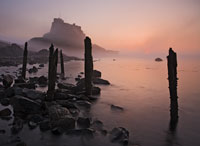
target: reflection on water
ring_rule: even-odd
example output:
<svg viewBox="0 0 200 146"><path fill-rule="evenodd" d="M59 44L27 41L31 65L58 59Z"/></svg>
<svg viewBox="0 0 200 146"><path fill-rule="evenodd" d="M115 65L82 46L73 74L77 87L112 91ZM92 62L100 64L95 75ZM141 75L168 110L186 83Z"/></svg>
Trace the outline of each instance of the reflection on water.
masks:
<svg viewBox="0 0 200 146"><path fill-rule="evenodd" d="M167 78L167 63L165 59L163 62L155 62L154 59L150 60L121 58L117 58L114 62L112 57L94 62L94 68L102 72L102 78L107 79L111 82L111 86L101 86L102 91L99 99L92 107L90 113L95 118L100 120L104 123L105 129L111 130L113 127L120 126L125 127L130 133L130 145L135 144L141 146L171 146L175 145L180 146L199 146L200 144L199 137L200 139L200 106L199 108L200 100L200 77L199 79L200 71L200 61L186 60L179 60L178 73L179 80L178 89L179 101L171 101L169 99L169 92L168 88L169 84ZM27 128L24 128L19 137L24 137L31 146L42 144L43 145L63 145L63 143L73 146L72 144L74 141L74 145L86 145L85 141L81 143L78 139L64 136L58 137L54 137L49 133L41 133L38 128L27 134ZM65 72L67 77L69 77L66 82L76 83L74 79L78 74L79 72L83 71L83 61L73 61L71 62L65 62ZM88 145L109 145L109 141L107 141L103 138L97 136L95 140L90 140ZM124 107L124 112L112 112L110 106L112 104ZM47 64L43 70L39 70L39 74L43 75L47 75ZM173 117L180 116L179 121L169 117L170 103L172 116ZM6 122L0 124L1 127L5 126ZM3 69L7 72L7 68ZM178 109L178 103L179 102L179 112Z"/></svg>

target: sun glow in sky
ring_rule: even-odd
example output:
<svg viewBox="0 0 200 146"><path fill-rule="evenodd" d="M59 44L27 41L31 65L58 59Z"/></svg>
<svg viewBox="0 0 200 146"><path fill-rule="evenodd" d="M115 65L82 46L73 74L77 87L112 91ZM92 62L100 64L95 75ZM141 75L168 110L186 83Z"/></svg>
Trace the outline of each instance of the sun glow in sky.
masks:
<svg viewBox="0 0 200 146"><path fill-rule="evenodd" d="M177 48L175 49L186 53L191 51L200 53L200 0L19 0L15 1L11 0L0 0L0 39L4 39L13 41L22 42L26 41L35 36L41 36L49 30L54 17L61 17L65 22L74 23L81 26L83 31L92 38L93 42L105 48L115 50L141 51L146 53L153 52L165 52L170 47Z"/></svg>

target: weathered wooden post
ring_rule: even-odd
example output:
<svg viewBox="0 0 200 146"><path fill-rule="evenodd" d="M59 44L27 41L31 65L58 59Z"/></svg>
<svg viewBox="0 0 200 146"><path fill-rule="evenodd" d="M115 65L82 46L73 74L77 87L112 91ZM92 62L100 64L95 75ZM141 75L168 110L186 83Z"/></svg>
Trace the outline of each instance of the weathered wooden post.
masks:
<svg viewBox="0 0 200 146"><path fill-rule="evenodd" d="M23 56L23 60L22 73L22 78L25 79L26 77L26 73L27 59L28 52L27 47L27 41L25 44Z"/></svg>
<svg viewBox="0 0 200 146"><path fill-rule="evenodd" d="M52 44L51 47L49 49L49 62L48 77L48 88L46 100L48 101L52 101L54 97L55 86L57 71L58 54L58 50L57 48L54 52L54 47Z"/></svg>
<svg viewBox="0 0 200 146"><path fill-rule="evenodd" d="M86 37L84 41L85 45L85 90L86 95L91 95L92 93L92 83L93 67L93 61L92 52L92 48L91 39L88 37Z"/></svg>
<svg viewBox="0 0 200 146"><path fill-rule="evenodd" d="M177 74L177 56L176 54L172 49L171 47L169 50L169 55L167 56L168 64L168 77L169 83L170 99L170 129L171 131L175 131L177 123L178 123L178 103L177 98L178 100L177 91L177 79L178 81Z"/></svg>
<svg viewBox="0 0 200 146"><path fill-rule="evenodd" d="M63 57L62 50L60 50L60 59L61 73L61 78L64 78L65 76L64 66L64 62Z"/></svg>

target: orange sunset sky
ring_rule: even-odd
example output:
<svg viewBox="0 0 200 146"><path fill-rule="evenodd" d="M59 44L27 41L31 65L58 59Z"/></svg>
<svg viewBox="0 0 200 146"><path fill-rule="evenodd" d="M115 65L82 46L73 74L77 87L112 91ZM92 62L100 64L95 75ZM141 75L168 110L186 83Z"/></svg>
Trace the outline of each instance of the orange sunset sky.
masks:
<svg viewBox="0 0 200 146"><path fill-rule="evenodd" d="M66 22L71 23L75 23L81 26L83 31L92 38L93 42L105 48L114 50L125 51L141 51L146 53L153 52L165 52L170 47L172 47L179 51L186 53L191 52L196 53L200 53L200 0L19 0L15 1L11 0L0 0L0 40L7 40L13 42L23 43L33 37L40 36L49 31L53 18L60 17Z"/></svg>

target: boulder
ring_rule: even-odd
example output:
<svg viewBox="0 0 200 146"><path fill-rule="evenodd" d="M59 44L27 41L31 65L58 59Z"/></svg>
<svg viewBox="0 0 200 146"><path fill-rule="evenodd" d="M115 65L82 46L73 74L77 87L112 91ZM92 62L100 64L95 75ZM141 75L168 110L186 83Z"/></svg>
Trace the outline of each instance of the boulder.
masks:
<svg viewBox="0 0 200 146"><path fill-rule="evenodd" d="M47 131L51 129L50 121L49 120L45 120L41 122L40 122L39 126L41 131Z"/></svg>
<svg viewBox="0 0 200 146"><path fill-rule="evenodd" d="M91 126L94 130L98 130L99 131L103 129L103 122L100 121L100 120L97 120L93 121L93 122Z"/></svg>
<svg viewBox="0 0 200 146"><path fill-rule="evenodd" d="M19 131L21 131L23 127L23 120L18 117L15 117L14 122L13 120L13 124L11 130L12 133L15 134L19 133Z"/></svg>
<svg viewBox="0 0 200 146"><path fill-rule="evenodd" d="M10 99L8 98L2 98L1 100L0 98L0 103L4 106L8 106L10 103Z"/></svg>
<svg viewBox="0 0 200 146"><path fill-rule="evenodd" d="M0 117L6 117L11 115L12 113L10 109L8 108L6 108L0 111Z"/></svg>
<svg viewBox="0 0 200 146"><path fill-rule="evenodd" d="M12 76L8 74L9 75L3 75L3 84L5 88L7 88L11 86L13 82L13 77Z"/></svg>
<svg viewBox="0 0 200 146"><path fill-rule="evenodd" d="M0 134L5 134L6 132L4 129L0 129Z"/></svg>
<svg viewBox="0 0 200 146"><path fill-rule="evenodd" d="M30 73L34 73L38 72L38 69L34 66L27 71Z"/></svg>
<svg viewBox="0 0 200 146"><path fill-rule="evenodd" d="M26 83L26 81L22 78L17 78L19 79L15 79L15 83Z"/></svg>
<svg viewBox="0 0 200 146"><path fill-rule="evenodd" d="M79 100L80 101L76 101L76 104L79 106L86 108L90 108L91 107L91 103L89 101Z"/></svg>
<svg viewBox="0 0 200 146"><path fill-rule="evenodd" d="M38 103L28 98L18 95L14 96L11 100L11 104L13 107L14 113L18 113L31 114L36 114L41 112L41 105Z"/></svg>
<svg viewBox="0 0 200 146"><path fill-rule="evenodd" d="M14 91L14 94L17 95L23 95L23 88L22 88L15 86L13 87Z"/></svg>
<svg viewBox="0 0 200 146"><path fill-rule="evenodd" d="M53 105L49 107L48 110L49 116L51 121L53 122L57 121L61 119L63 119L69 115L70 113L68 109L64 107L62 107L59 105Z"/></svg>
<svg viewBox="0 0 200 146"><path fill-rule="evenodd" d="M0 99L5 97L5 94L4 89L0 89Z"/></svg>
<svg viewBox="0 0 200 146"><path fill-rule="evenodd" d="M38 79L38 84L40 85L47 86L47 81L48 81L47 77L43 76L40 76Z"/></svg>
<svg viewBox="0 0 200 146"><path fill-rule="evenodd" d="M37 123L33 122L34 121L29 121L28 124L29 128L32 129L33 129L37 127Z"/></svg>
<svg viewBox="0 0 200 146"><path fill-rule="evenodd" d="M110 85L109 81L99 78L93 78L93 83L96 84L106 85Z"/></svg>
<svg viewBox="0 0 200 146"><path fill-rule="evenodd" d="M59 92L56 92L54 95L54 99L57 100L64 100L68 99L68 98L67 94Z"/></svg>
<svg viewBox="0 0 200 146"><path fill-rule="evenodd" d="M44 64L40 64L39 67L42 67L40 68L44 67Z"/></svg>
<svg viewBox="0 0 200 146"><path fill-rule="evenodd" d="M159 62L164 61L160 58L156 58L155 61Z"/></svg>
<svg viewBox="0 0 200 146"><path fill-rule="evenodd" d="M90 126L90 119L85 117L79 117L77 121L78 126L82 128L89 128Z"/></svg>
<svg viewBox="0 0 200 146"><path fill-rule="evenodd" d="M30 99L34 100L39 99L44 100L45 96L46 96L45 93L44 93L40 91L36 91L38 90L24 88L22 91L24 96Z"/></svg>
<svg viewBox="0 0 200 146"><path fill-rule="evenodd" d="M58 83L57 85L59 89L69 89L69 90L75 87L73 84L67 83Z"/></svg>
<svg viewBox="0 0 200 146"><path fill-rule="evenodd" d="M101 91L102 90L98 87L92 87L92 95L99 95Z"/></svg>
<svg viewBox="0 0 200 146"><path fill-rule="evenodd" d="M110 107L111 107L111 110L116 111L123 111L124 109L122 107L118 106L112 104Z"/></svg>
<svg viewBox="0 0 200 146"><path fill-rule="evenodd" d="M128 145L129 137L129 133L126 129L122 127L117 127L119 128L113 128L111 132L110 133L110 138L111 142L117 142L124 145Z"/></svg>
<svg viewBox="0 0 200 146"><path fill-rule="evenodd" d="M39 78L37 77L29 77L29 82L32 83L37 83Z"/></svg>
<svg viewBox="0 0 200 146"><path fill-rule="evenodd" d="M18 83L14 84L14 87L26 88L31 89L35 89L36 87L35 83Z"/></svg>
<svg viewBox="0 0 200 146"><path fill-rule="evenodd" d="M65 133L68 135L75 136L81 136L82 137L83 136L89 138L93 138L95 131L94 130L90 128L85 128L87 129L75 129L69 130Z"/></svg>
<svg viewBox="0 0 200 146"><path fill-rule="evenodd" d="M67 131L71 129L74 129L75 127L75 119L71 117L66 117L64 118L59 120L53 123L55 124L52 124L56 127L58 127L65 131Z"/></svg>
<svg viewBox="0 0 200 146"><path fill-rule="evenodd" d="M28 120L38 124L39 123L43 121L44 119L44 117L38 114L32 114L34 115L29 115L28 118Z"/></svg>
<svg viewBox="0 0 200 146"><path fill-rule="evenodd" d="M101 72L97 70L93 70L93 78L100 78L101 76Z"/></svg>
<svg viewBox="0 0 200 146"><path fill-rule="evenodd" d="M9 98L15 95L15 92L13 87L8 87L10 88L6 88L4 92L5 92L5 97L8 97Z"/></svg>

